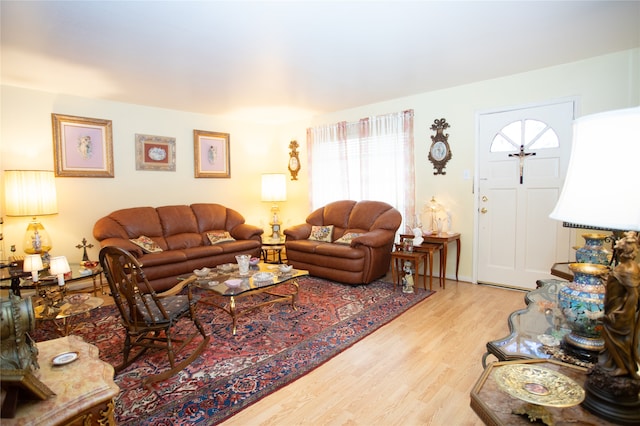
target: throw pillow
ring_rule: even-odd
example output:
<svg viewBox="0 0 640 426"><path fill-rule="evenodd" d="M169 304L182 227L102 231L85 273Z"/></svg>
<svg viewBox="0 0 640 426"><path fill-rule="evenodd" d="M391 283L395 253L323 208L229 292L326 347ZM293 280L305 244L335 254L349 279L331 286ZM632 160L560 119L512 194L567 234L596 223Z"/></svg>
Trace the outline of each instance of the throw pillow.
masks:
<svg viewBox="0 0 640 426"><path fill-rule="evenodd" d="M321 226L312 226L311 234L310 235L309 240L321 241L326 242L331 242L332 240L333 228L335 227L332 225L326 225Z"/></svg>
<svg viewBox="0 0 640 426"><path fill-rule="evenodd" d="M341 238L337 239L334 243L341 244L350 245L353 239L358 237L363 234L359 233L355 233L349 232L344 234Z"/></svg>
<svg viewBox="0 0 640 426"><path fill-rule="evenodd" d="M145 253L155 253L163 251L161 247L149 237L142 235L136 239L130 239L131 242L142 248Z"/></svg>
<svg viewBox="0 0 640 426"><path fill-rule="evenodd" d="M212 245L228 241L235 241L235 240L230 234L228 231L212 231L207 233L207 236L209 240Z"/></svg>

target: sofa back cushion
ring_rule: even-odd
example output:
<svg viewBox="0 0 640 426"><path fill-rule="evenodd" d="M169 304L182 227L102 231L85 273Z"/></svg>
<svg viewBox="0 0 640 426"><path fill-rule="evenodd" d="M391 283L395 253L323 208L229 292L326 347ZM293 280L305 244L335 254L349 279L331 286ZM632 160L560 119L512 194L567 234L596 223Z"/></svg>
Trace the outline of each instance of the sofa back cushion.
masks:
<svg viewBox="0 0 640 426"><path fill-rule="evenodd" d="M122 209L113 212L108 216L125 230L128 238L136 238L141 235L145 235L152 238L163 235L162 226L158 215L155 208L149 207L139 207L135 208Z"/></svg>
<svg viewBox="0 0 640 426"><path fill-rule="evenodd" d="M349 218L348 228L355 229L386 229L396 231L401 222L401 216L399 212L389 204L378 201L361 201L354 205Z"/></svg>
<svg viewBox="0 0 640 426"><path fill-rule="evenodd" d="M238 225L245 223L244 217L234 210L219 204L211 203L213 204L193 204L190 206L197 221L198 226L198 230L206 244L210 244L206 235L207 232L226 230L231 232Z"/></svg>
<svg viewBox="0 0 640 426"><path fill-rule="evenodd" d="M337 240L347 232L352 232L361 233L375 229L386 229L394 231L398 229L402 220L401 214L389 204L379 201L373 201L367 200L358 202L350 200L340 200L328 204L314 211L307 217L306 222L313 226L324 225L334 225L333 240Z"/></svg>
<svg viewBox="0 0 640 426"><path fill-rule="evenodd" d="M198 231L198 226L196 218L191 208L186 205L176 205L172 206L164 206L156 208L162 227L165 240L169 250L183 249L202 245L202 238Z"/></svg>

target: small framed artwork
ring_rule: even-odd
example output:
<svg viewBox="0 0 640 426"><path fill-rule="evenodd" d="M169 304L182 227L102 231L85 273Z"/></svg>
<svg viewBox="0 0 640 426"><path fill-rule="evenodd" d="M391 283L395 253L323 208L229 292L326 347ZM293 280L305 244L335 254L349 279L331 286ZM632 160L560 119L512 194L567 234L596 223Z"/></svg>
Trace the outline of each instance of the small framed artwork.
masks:
<svg viewBox="0 0 640 426"><path fill-rule="evenodd" d="M52 114L55 171L55 175L59 177L114 177L112 134L112 124L111 120L88 118L57 114Z"/></svg>
<svg viewBox="0 0 640 426"><path fill-rule="evenodd" d="M230 178L230 156L229 152L230 144L230 134L224 133L194 130L195 178Z"/></svg>
<svg viewBox="0 0 640 426"><path fill-rule="evenodd" d="M175 138L140 134L135 134L136 148L136 170L147 170L172 171L176 170Z"/></svg>

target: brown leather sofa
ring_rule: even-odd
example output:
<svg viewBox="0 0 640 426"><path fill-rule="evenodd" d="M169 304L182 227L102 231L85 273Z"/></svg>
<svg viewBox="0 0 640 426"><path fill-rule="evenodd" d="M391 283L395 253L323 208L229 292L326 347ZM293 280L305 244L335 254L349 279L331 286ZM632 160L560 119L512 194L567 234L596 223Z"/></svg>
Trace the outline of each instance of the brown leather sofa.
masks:
<svg viewBox="0 0 640 426"><path fill-rule="evenodd" d="M343 200L330 203L312 212L306 219L306 223L291 227L284 230L286 238L285 246L288 263L299 269L306 269L313 275L348 284L367 284L385 275L389 270L392 249L396 232L402 221L400 212L387 203L376 201L359 201ZM313 240L312 231L318 239L318 232L328 225L334 226L330 242ZM352 236L341 243L340 238L348 235Z"/></svg>
<svg viewBox="0 0 640 426"><path fill-rule="evenodd" d="M235 256L239 254L249 254L256 257L260 253L262 228L245 223L244 217L236 211L218 204L193 204L156 207L139 207L117 210L100 219L95 223L93 231L94 238L100 242L101 247L108 246L120 247L132 253L142 265L149 282L156 292L163 292L171 289L179 284L176 277L204 267L213 267L225 263L236 263ZM131 241L142 236L150 238L162 251L149 253ZM226 230L234 240L212 244L208 234L216 236L222 235Z"/></svg>

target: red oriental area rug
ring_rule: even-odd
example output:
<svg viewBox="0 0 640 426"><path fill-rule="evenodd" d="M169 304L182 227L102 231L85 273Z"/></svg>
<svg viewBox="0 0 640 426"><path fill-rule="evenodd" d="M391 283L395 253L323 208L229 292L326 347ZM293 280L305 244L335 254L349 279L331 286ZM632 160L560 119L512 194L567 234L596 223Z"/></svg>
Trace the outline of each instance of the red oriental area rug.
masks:
<svg viewBox="0 0 640 426"><path fill-rule="evenodd" d="M304 375L398 316L433 293L417 289L415 294L404 294L390 282L376 281L368 285L351 286L311 277L299 279L300 290L296 311L289 304L279 303L262 307L239 318L237 336L231 335L230 318L225 312L205 304L198 304L198 316L212 341L199 358L175 376L148 388L141 385L141 378L164 370L168 364L166 353L147 353L116 376L115 381L121 390L116 400L115 414L118 425L148 425L217 424L262 398ZM106 306L94 311L74 333L98 347L101 359L115 366L121 362L124 334L115 306ZM33 335L36 342L57 337L45 322ZM256 303L249 298L239 300L239 304ZM194 295L202 296L204 291L194 288Z"/></svg>

